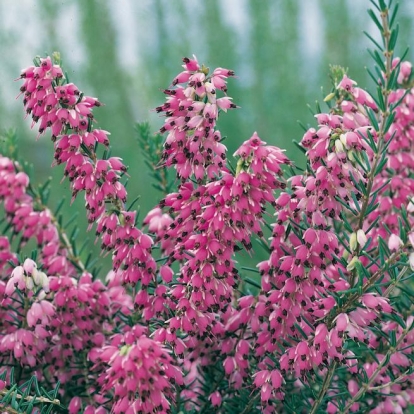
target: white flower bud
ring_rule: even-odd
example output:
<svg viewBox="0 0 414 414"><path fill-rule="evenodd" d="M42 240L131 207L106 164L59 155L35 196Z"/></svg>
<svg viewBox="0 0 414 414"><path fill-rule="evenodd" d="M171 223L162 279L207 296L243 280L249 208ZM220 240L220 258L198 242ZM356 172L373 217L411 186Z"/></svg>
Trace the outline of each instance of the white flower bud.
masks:
<svg viewBox="0 0 414 414"><path fill-rule="evenodd" d="M340 136L340 140L345 148L348 148L345 134L341 134Z"/></svg>
<svg viewBox="0 0 414 414"><path fill-rule="evenodd" d="M331 100L335 97L335 93L333 92L329 94L324 98L324 102L327 102Z"/></svg>
<svg viewBox="0 0 414 414"><path fill-rule="evenodd" d="M388 244L388 248L392 251L396 251L397 250L402 246L404 245L404 244L400 237L395 234L391 234L389 238Z"/></svg>
<svg viewBox="0 0 414 414"><path fill-rule="evenodd" d="M341 141L342 140L337 139L336 141L335 139L335 144L336 152L339 153L344 152L344 147Z"/></svg>
<svg viewBox="0 0 414 414"><path fill-rule="evenodd" d="M18 266L14 268L11 275L12 278L16 278L20 279L24 274L24 270L22 266Z"/></svg>
<svg viewBox="0 0 414 414"><path fill-rule="evenodd" d="M414 232L412 232L408 234L408 235L409 243L410 241L412 247L414 248Z"/></svg>
<svg viewBox="0 0 414 414"><path fill-rule="evenodd" d="M358 243L362 249L363 246L364 247L367 242L367 237L365 233L362 229L359 229L357 232L357 239Z"/></svg>
<svg viewBox="0 0 414 414"><path fill-rule="evenodd" d="M49 291L49 280L48 276L44 273L42 272L38 272L40 275L40 282L39 284L43 289L47 294Z"/></svg>
<svg viewBox="0 0 414 414"><path fill-rule="evenodd" d="M26 287L28 290L32 290L34 287L34 283L33 279L29 276L27 277L25 277Z"/></svg>
<svg viewBox="0 0 414 414"><path fill-rule="evenodd" d="M34 282L36 286L39 286L41 283L41 272L36 269L34 269L31 276L32 276Z"/></svg>
<svg viewBox="0 0 414 414"><path fill-rule="evenodd" d="M42 290L38 293L37 298L40 301L45 299L46 298L46 294L44 290Z"/></svg>
<svg viewBox="0 0 414 414"><path fill-rule="evenodd" d="M26 274L31 275L33 272L37 267L36 263L32 260L27 258L23 264L23 268L26 273Z"/></svg>
<svg viewBox="0 0 414 414"><path fill-rule="evenodd" d="M349 246L351 251L355 251L357 247L357 235L354 231L354 233L352 233L350 237Z"/></svg>
<svg viewBox="0 0 414 414"><path fill-rule="evenodd" d="M348 270L346 271L351 271L355 269L357 263L360 262L358 258L355 256L348 265L346 269Z"/></svg>
<svg viewBox="0 0 414 414"><path fill-rule="evenodd" d="M414 272L414 253L411 253L409 256L409 262L411 270L413 270Z"/></svg>

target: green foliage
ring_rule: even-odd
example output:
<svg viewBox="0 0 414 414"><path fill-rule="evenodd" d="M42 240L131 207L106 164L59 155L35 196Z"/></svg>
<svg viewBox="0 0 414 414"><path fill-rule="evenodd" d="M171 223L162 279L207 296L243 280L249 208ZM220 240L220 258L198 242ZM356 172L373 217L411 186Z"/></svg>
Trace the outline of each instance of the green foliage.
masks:
<svg viewBox="0 0 414 414"><path fill-rule="evenodd" d="M6 370L0 374L0 380L7 381L7 386L0 390L0 408L6 412L13 413L32 413L34 409L40 414L60 413L67 412L66 407L62 406L58 398L59 382L53 390L48 391L39 385L36 376L32 376L29 380L19 385L15 377L14 368L12 368L8 379Z"/></svg>
<svg viewBox="0 0 414 414"><path fill-rule="evenodd" d="M163 147L164 141L164 136L158 133L151 135L149 122L136 123L137 139L143 154L149 172L156 182L151 185L163 195L166 195L173 191L174 187L174 180L171 173L171 169L166 169L162 162Z"/></svg>

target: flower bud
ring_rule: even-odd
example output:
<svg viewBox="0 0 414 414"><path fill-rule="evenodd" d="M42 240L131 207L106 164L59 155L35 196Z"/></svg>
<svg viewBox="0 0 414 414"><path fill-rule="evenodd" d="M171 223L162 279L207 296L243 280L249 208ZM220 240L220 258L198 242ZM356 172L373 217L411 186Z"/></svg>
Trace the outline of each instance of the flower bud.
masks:
<svg viewBox="0 0 414 414"><path fill-rule="evenodd" d="M351 251L355 251L356 250L358 241L357 240L357 235L355 232L351 234L349 242L349 246Z"/></svg>
<svg viewBox="0 0 414 414"><path fill-rule="evenodd" d="M31 290L34 288L34 283L32 278L30 277L26 277L25 279L26 285L26 289Z"/></svg>
<svg viewBox="0 0 414 414"><path fill-rule="evenodd" d="M31 275L32 278L35 285L37 285L37 286L41 284L42 272L41 272L36 269L35 268Z"/></svg>
<svg viewBox="0 0 414 414"><path fill-rule="evenodd" d="M69 414L76 414L78 413L82 406L82 402L80 398L81 397L73 397L71 400L68 408Z"/></svg>
<svg viewBox="0 0 414 414"><path fill-rule="evenodd" d="M412 247L414 247L414 232L412 232L408 234L408 235L409 243L410 241Z"/></svg>
<svg viewBox="0 0 414 414"><path fill-rule="evenodd" d="M169 266L165 265L160 267L160 273L161 277L165 283L169 283L172 281L174 273L172 269Z"/></svg>
<svg viewBox="0 0 414 414"><path fill-rule="evenodd" d="M341 134L340 136L340 140L342 143L344 147L344 148L348 148L346 137L346 135L345 134Z"/></svg>
<svg viewBox="0 0 414 414"><path fill-rule="evenodd" d="M411 270L413 270L414 272L414 253L411 253L409 256L409 262Z"/></svg>
<svg viewBox="0 0 414 414"><path fill-rule="evenodd" d="M367 242L367 237L365 233L362 229L359 229L357 232L357 238L358 244L359 244L361 248L363 248Z"/></svg>
<svg viewBox="0 0 414 414"><path fill-rule="evenodd" d="M400 237L394 234L391 234L391 235L388 242L388 247L391 251L395 250L394 251L398 250L402 245L403 247L403 243Z"/></svg>
<svg viewBox="0 0 414 414"><path fill-rule="evenodd" d="M345 331L349 323L349 318L347 314L343 313L341 313L335 318L337 330L342 332Z"/></svg>
<svg viewBox="0 0 414 414"><path fill-rule="evenodd" d="M23 268L26 274L27 274L30 276L36 268L37 267L36 263L32 260L30 259L26 259L23 265Z"/></svg>
<svg viewBox="0 0 414 414"><path fill-rule="evenodd" d="M329 94L324 98L324 102L327 102L331 100L335 97L335 93L333 92Z"/></svg>
<svg viewBox="0 0 414 414"><path fill-rule="evenodd" d="M344 147L340 139L336 139L338 140L335 140L335 148L337 153L345 152L344 151Z"/></svg>
<svg viewBox="0 0 414 414"><path fill-rule="evenodd" d="M44 292L48 293L50 289L49 286L49 279L47 275L43 272L37 272L40 274L39 277L39 285L43 288Z"/></svg>
<svg viewBox="0 0 414 414"><path fill-rule="evenodd" d="M221 395L218 391L214 391L209 397L210 400L212 405L215 407L217 407L221 405L222 399Z"/></svg>
<svg viewBox="0 0 414 414"><path fill-rule="evenodd" d="M358 258L359 257L354 256L350 263L348 265L346 269L348 270L346 271L350 271L354 270L358 262L359 264L360 262Z"/></svg>
<svg viewBox="0 0 414 414"><path fill-rule="evenodd" d="M354 380L350 380L348 383L348 390L351 395L351 396L355 396L359 389L358 383Z"/></svg>

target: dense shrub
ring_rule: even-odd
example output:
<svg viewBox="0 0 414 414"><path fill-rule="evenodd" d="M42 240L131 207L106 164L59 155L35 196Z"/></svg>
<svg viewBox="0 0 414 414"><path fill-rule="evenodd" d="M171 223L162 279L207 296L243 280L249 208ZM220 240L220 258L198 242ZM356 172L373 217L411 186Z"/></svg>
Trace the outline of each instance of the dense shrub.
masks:
<svg viewBox="0 0 414 414"><path fill-rule="evenodd" d="M176 412L225 413L345 413L349 412L396 413L406 411L414 399L412 360L414 339L413 299L414 241L414 102L412 65L393 56L399 28L395 21L396 9L380 0L370 15L381 32L382 44L373 39L374 71L370 73L376 89L372 94L356 85L343 68L332 67L333 91L325 98L327 110L315 113L316 125L305 130L300 146L308 158L304 170L293 164L280 148L266 144L256 133L243 142L230 161L217 124L219 115L238 107L227 94L227 82L235 73L222 67L211 71L194 58L183 58L183 69L164 92L167 100L155 110L166 117L158 135L150 136L148 123L136 127L163 199L144 218L142 228L125 189L127 169L120 158L109 154L109 132L96 128L95 110L102 104L67 81L58 55L35 59L35 64L21 72L21 93L25 110L40 136L50 134L55 148L54 165L60 165L72 191L72 198L84 197L87 217L103 253L112 256L112 267L101 281L86 256L87 245L76 241L76 230L69 235L59 215L47 207L48 186L35 187L29 180L25 167L10 150L15 144L15 134L8 132L0 162L0 198L4 207L5 234L0 237L0 362L3 368L0 383L0 404L5 412L134 413ZM239 266L237 258L241 252L250 254L253 267ZM254 250L264 248L269 258L257 264ZM35 244L38 248L30 254L27 247Z"/></svg>

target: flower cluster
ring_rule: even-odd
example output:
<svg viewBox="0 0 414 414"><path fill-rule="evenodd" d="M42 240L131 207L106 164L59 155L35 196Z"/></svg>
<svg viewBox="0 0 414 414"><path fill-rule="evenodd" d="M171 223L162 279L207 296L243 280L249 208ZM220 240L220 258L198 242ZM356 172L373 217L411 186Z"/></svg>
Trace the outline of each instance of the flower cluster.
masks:
<svg viewBox="0 0 414 414"><path fill-rule="evenodd" d="M379 245L379 234L388 241L390 251L398 251L404 244L400 237L391 233L400 231L398 219L401 215L401 207L408 204L411 196L410 181L406 182L402 196L389 216L384 209L369 209L378 199L382 201L387 192L394 190L384 186L384 179L390 171L376 177L369 170L370 164L377 168L378 160L374 149L382 145L381 140L399 139L399 134L394 132L402 120L398 111L389 131L377 130L369 118L369 111L379 111L373 98L366 92L356 87L354 82L345 75L338 85L338 103L329 114L317 114L319 129L308 129L301 143L306 148L311 170L308 175L294 176L290 179L290 192L281 193L276 201L277 219L274 226L272 244L273 250L268 261L261 263L263 297L259 296L255 311L257 316L266 322L257 327L257 354L263 357L277 352L280 356L279 368L284 376L290 373L306 382L310 381L316 371L327 376L327 369L334 363L347 365L349 371L355 374L356 350L351 343L364 343L381 359L385 346L374 325L380 323L381 330L397 329L398 324L389 324L384 314L391 316L396 312L389 304L388 296L392 289L383 290L383 295L368 293L362 295L358 304L338 300L339 295L357 284L361 286L370 279L370 285L380 274L390 278L387 272L380 272L381 263L362 253ZM271 375L280 376L279 369L261 371L254 383L261 388L261 400L266 403L280 399L280 380L274 387ZM336 224L347 222L348 229L355 225L346 245L342 236L343 229ZM401 369L395 369L395 375L410 381ZM338 413L338 407L331 402L328 407L331 413ZM284 351L280 353L280 338L284 338ZM390 405L390 398L384 397L383 404ZM369 378L372 369L364 367ZM409 166L405 166L405 174L409 175ZM371 187L373 196L365 190ZM360 405L353 405L352 410L357 410ZM396 91L400 98L405 93ZM379 217L386 219L379 224ZM394 147L389 146L387 151L392 151Z"/></svg>
<svg viewBox="0 0 414 414"><path fill-rule="evenodd" d="M56 314L51 324L51 330L54 335L54 340L50 347L48 357L51 364L51 376L63 383L67 383L78 376L78 383L85 381L86 388L89 384L82 371L83 366L76 363L80 360L86 359L88 351L94 347L105 345L107 338L105 331L111 332L111 323L117 323L116 313L121 307L126 315L132 310L132 299L119 287L107 287L99 280L92 280L91 274L83 273L79 280L66 277L51 277L50 288L54 294L53 301L56 310Z"/></svg>
<svg viewBox="0 0 414 414"><path fill-rule="evenodd" d="M66 83L60 66L53 63L51 57L38 60L38 66L33 66L22 71L21 76L24 81L21 91L24 95L23 102L27 113L32 116L33 124L40 123L39 131L40 135L50 128L55 145L55 163L65 165L64 174L71 181L72 197L76 197L79 192L84 191L87 214L89 223L98 222L97 233L102 239L102 249L106 251L114 251L113 260L113 268L116 272L120 267L128 271L122 273L125 282L136 283L141 280L145 286L152 280L156 265L150 253L152 241L135 227L135 217L124 209L127 198L127 193L120 179L127 169L120 158L99 159L96 153L97 145L109 146L108 132L93 128L93 108L102 105L97 99L86 96L72 83Z"/></svg>
<svg viewBox="0 0 414 414"><path fill-rule="evenodd" d="M200 66L195 56L194 59L184 58L184 70L173 81L172 86L178 86L173 89L167 89L163 91L168 97L166 103L156 108L156 112L165 112L166 118L164 125L159 132L163 133L168 132L163 155L163 160L166 166L174 165L177 171L177 176L185 180L194 175L195 179L201 182L206 175L211 179L216 176L225 168L226 148L221 142L221 133L215 129L220 109L226 112L231 108L237 108L228 96L217 98L218 91L227 92L226 79L235 75L233 71L221 68L216 68L210 76L207 67Z"/></svg>
<svg viewBox="0 0 414 414"><path fill-rule="evenodd" d="M115 335L110 344L97 353L95 360L100 363L105 362L109 367L101 379L103 391L108 391L114 388L114 404L111 411L115 413L136 412L150 413L154 412L167 413L174 398L173 384L183 385L182 372L174 365L172 357L160 343L149 338L145 334L147 329L136 324L131 330L122 335Z"/></svg>
<svg viewBox="0 0 414 414"><path fill-rule="evenodd" d="M400 88L391 92L389 98L390 104L394 105L401 101L395 109L395 118L386 136L386 140L389 144L387 152L387 162L386 167L374 181L374 189L378 190L378 209L370 213L367 221L371 224L378 220L382 223L378 226L374 226L372 233L374 241L379 236L386 240L391 239L390 249L394 250L395 242L393 243L389 233L399 236L399 213L403 207L410 213L408 217L411 227L414 225L412 214L414 210L414 206L411 201L414 193L414 181L412 177L412 171L414 171L413 145L414 131L413 127L414 113L414 96L413 91ZM402 62L394 58L393 65L400 64L400 70L398 82L402 84L411 77L412 65L408 62Z"/></svg>
<svg viewBox="0 0 414 414"><path fill-rule="evenodd" d="M361 150L365 147L364 140L369 125L363 115L350 112L351 116L335 114L317 114L319 129L309 129L303 137L302 145L306 148L311 170L309 174L290 177L290 192L282 192L276 200L276 221L274 225L271 244L272 250L268 261L259 264L262 276L262 292L255 306L255 316L265 322L254 328L257 338L256 354L265 360L267 355L275 354L280 348L280 338L284 338L285 349L280 355L279 372L277 368L265 375L293 374L307 382L317 369L322 371L334 361L351 364L352 352L343 350L344 338L335 323L330 326L322 322L337 305L334 293L348 290L350 277L344 277L349 271L338 258L344 252L333 224L341 219L342 203L353 203L351 192L355 191L354 180L365 184L367 177L357 164L350 159L348 152L352 148ZM272 388L270 381L262 391L262 401L267 402L273 398L280 398L280 385ZM256 384L263 383L264 374L256 378ZM355 200L361 199L361 193L355 192ZM340 85L351 81L344 77Z"/></svg>
<svg viewBox="0 0 414 414"><path fill-rule="evenodd" d="M13 228L13 232L20 235L20 245L25 245L29 240L34 239L39 249L40 256L39 261L47 272L69 275L75 275L76 271L68 258L69 254L67 247L61 243L58 229L54 218L50 210L41 204L40 200L37 200L29 194L30 185L28 175L22 171L19 171L20 166L9 158L0 155L0 200L4 206L7 220ZM0 269L4 266L6 262L13 257L8 254L0 255ZM3 248L7 249L8 243L5 239Z"/></svg>
<svg viewBox="0 0 414 414"><path fill-rule="evenodd" d="M239 282L239 276L233 258L234 250L244 248L251 251L251 234L263 237L262 224L266 203L275 204L273 190L286 187L284 181L279 177L282 173L281 166L290 162L280 149L267 145L255 134L235 152L240 158L236 175L223 171L219 180L196 186L189 182L181 185L176 193L169 194L161 203L161 207L166 207L173 220L168 229L162 230L163 238L173 242L164 251L168 256L167 266L177 261L181 263L180 272L168 295L173 301L168 304L175 312L175 317L169 320L169 331L160 333L163 339L169 341L179 356L183 352L178 333L190 334L183 342L191 352L193 359L200 359L201 365L209 365L209 357L200 358L202 354L212 356L218 349L218 338L225 336L226 331L223 324L218 322L217 316L222 314L221 318L229 318L226 312L231 312L229 306L234 298L234 290ZM247 356L249 347L246 341L239 342L227 339L223 344L222 352L237 344L237 349L243 349L236 365L234 356L229 356L224 366L225 371L233 376L237 374L239 379L248 375L248 361L243 356ZM211 339L210 349L205 349L206 337ZM171 275L165 279L161 268L161 275L166 282L171 282Z"/></svg>
<svg viewBox="0 0 414 414"><path fill-rule="evenodd" d="M46 274L38 270L36 263L28 259L20 266L15 267L6 285L1 284L1 297L2 319L1 323L2 337L0 343L1 361L2 365L11 364L14 359L24 366L35 367L38 361L45 356L51 337L51 321L55 315L55 308L46 298L49 288L49 280Z"/></svg>

